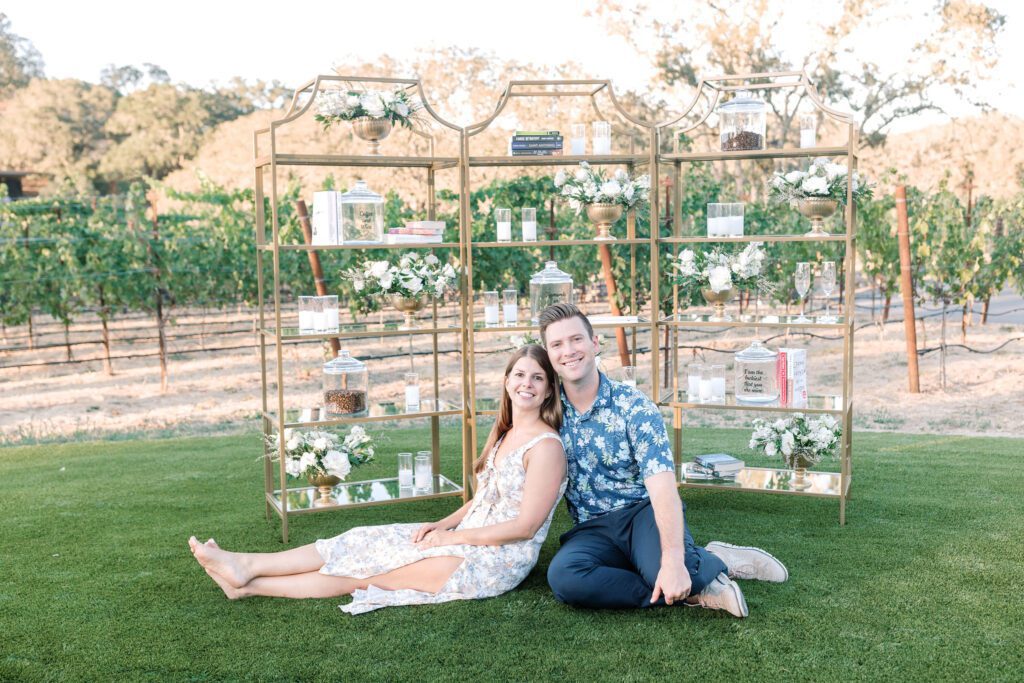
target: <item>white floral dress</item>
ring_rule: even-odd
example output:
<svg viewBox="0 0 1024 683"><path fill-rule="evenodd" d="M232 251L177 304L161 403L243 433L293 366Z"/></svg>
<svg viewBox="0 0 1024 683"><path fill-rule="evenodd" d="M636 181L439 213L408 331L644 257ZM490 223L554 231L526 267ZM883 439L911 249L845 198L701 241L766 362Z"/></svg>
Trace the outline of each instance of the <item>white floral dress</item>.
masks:
<svg viewBox="0 0 1024 683"><path fill-rule="evenodd" d="M557 500L543 524L532 538L499 546L451 545L420 550L411 540L420 523L356 527L334 538L317 540L315 546L325 562L319 573L363 579L382 574L429 557L456 556L465 558L437 594L408 589L386 590L370 585L366 590L355 590L351 603L341 606L342 611L357 614L389 606L436 603L457 600L493 597L510 590L523 581L537 562L540 549L548 532ZM560 439L557 433L543 433L508 454L495 468L494 459L498 444L491 451L485 468L479 477L477 494L462 521L455 529L476 528L502 523L517 518L520 511L525 481L524 454L544 438ZM565 490L566 482L563 478L559 492L559 500Z"/></svg>

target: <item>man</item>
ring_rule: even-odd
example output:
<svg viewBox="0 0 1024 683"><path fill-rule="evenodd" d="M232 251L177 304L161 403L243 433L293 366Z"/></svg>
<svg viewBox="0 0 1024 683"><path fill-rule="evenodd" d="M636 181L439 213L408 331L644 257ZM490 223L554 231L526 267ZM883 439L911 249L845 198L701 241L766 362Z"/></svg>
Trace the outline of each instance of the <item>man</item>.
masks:
<svg viewBox="0 0 1024 683"><path fill-rule="evenodd" d="M540 331L550 359L561 380L564 418L561 434L568 461L567 504L576 526L561 537L561 547L548 569L548 581L556 597L564 603L591 608L621 608L684 604L724 610L737 617L747 617L748 610L741 590L730 576L781 582L789 578L786 568L776 559L762 550L712 542L706 549L695 545L684 520L685 506L679 497L672 455L664 422L656 405L637 389L608 379L596 366L597 339L587 318L572 304L555 304L539 315Z"/></svg>

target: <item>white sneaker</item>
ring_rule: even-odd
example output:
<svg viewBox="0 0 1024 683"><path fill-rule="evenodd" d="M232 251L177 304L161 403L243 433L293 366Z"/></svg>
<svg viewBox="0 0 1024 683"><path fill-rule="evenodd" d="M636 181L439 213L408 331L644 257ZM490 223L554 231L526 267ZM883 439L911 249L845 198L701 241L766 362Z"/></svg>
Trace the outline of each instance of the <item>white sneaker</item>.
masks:
<svg viewBox="0 0 1024 683"><path fill-rule="evenodd" d="M706 550L720 558L727 565L729 578L752 579L779 583L784 582L788 579L788 569L776 558L760 548L737 546L722 542L713 541L706 546Z"/></svg>
<svg viewBox="0 0 1024 683"><path fill-rule="evenodd" d="M748 608L739 586L727 577L725 573L720 573L713 582L707 585L701 593L696 596L701 607L709 609L723 610L738 618L744 618L748 616Z"/></svg>

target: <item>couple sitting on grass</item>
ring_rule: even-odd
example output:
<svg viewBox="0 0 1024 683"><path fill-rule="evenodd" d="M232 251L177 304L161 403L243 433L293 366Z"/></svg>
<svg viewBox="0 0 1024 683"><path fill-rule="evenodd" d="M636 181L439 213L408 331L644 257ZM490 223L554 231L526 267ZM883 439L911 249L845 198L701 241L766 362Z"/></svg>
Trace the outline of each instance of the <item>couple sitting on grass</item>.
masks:
<svg viewBox="0 0 1024 683"><path fill-rule="evenodd" d="M193 555L230 599L256 596L323 598L351 594L354 600L340 609L353 614L390 606L493 597L517 587L535 566L556 506L564 492L575 526L561 537L561 546L546 573L555 598L570 605L591 608L632 608L681 604L725 611L739 618L749 614L743 595L733 578L785 582L789 573L779 561L762 550L715 542L699 548L686 526L665 426L657 406L637 389L608 379L596 368L597 339L587 318L574 305L558 304L545 309L539 317L541 337L546 347L527 345L514 352L505 370L504 391L498 417L474 470L477 477L476 497L442 520L424 524L397 524L354 528L336 537L279 553L235 553L220 549L212 539L204 544L190 538Z"/></svg>

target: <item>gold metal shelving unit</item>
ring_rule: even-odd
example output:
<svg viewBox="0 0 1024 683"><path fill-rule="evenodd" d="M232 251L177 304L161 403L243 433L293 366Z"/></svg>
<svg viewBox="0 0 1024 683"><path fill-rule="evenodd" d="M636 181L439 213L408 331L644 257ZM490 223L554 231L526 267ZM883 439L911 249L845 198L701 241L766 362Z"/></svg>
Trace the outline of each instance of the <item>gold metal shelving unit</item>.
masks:
<svg viewBox="0 0 1024 683"><path fill-rule="evenodd" d="M447 497L468 497L468 488L440 474L440 418L460 418L465 415L463 395L439 396L439 337L446 335L462 340L465 298L459 302L463 311L456 325L439 321L436 301L433 306L430 323L413 330L400 329L399 323L342 325L337 333L299 335L296 329L283 327L280 295L282 255L289 252L320 251L362 249L395 249L412 250L457 249L462 260L464 219L460 213L460 242L435 244L349 245L314 246L280 243L278 178L281 169L291 166L401 168L424 169L429 220L435 219L435 176L438 171L461 168L460 157L434 157L434 137L420 130L412 131L426 142L428 156L379 156L291 153L281 151L280 132L311 110L318 93L331 83L358 84L386 84L393 88L403 88L419 98L427 114L443 128L461 136L462 130L438 116L427 100L419 80L322 75L298 87L284 116L254 133L254 170L259 316L258 327L262 388L262 421L264 434L282 433L286 428L335 427L372 422L427 419L430 423L434 479L431 491L411 494L398 488L397 478L344 482L333 489L334 505L320 506L316 487L289 488L283 456L275 469L271 461L265 458L265 500L267 517L276 514L281 520L282 539L287 542L290 516L344 508ZM409 413L396 401L372 401L365 417L320 419L314 408L289 404L282 352L284 345L329 339L408 338L412 335L432 338L434 399L423 400L420 412ZM467 480L466 425L463 420L462 481ZM274 390L268 387L268 361L274 361ZM265 282L265 265L269 258L273 282ZM272 306L272 319L266 315Z"/></svg>
<svg viewBox="0 0 1024 683"><path fill-rule="evenodd" d="M681 208L683 165L695 162L718 162L821 157L845 157L850 179L857 166L857 128L851 117L826 106L805 74L801 72L777 72L719 77L700 81L694 99L680 116L657 127L661 140L671 131L673 151L659 155L659 162L673 166L673 236L659 239L659 248L667 248L676 256L681 245L707 245L757 241L766 243L825 242L842 243L844 247L845 289L842 296L847 317L839 317L837 323L799 322L792 316L749 315L729 322L710 321L708 316L687 313L681 309L679 287L671 286L672 314L658 319L656 328L667 331L670 340L666 353L672 372L671 386L658 393L660 405L671 411L675 460L681 474L680 486L688 487L838 498L840 525L844 524L852 477L852 383L854 326L851 314L854 310L856 215L851 185L848 179L845 233L821 237L798 235L745 235L740 238L709 238L682 234L683 217ZM686 328L802 328L803 329L839 331L843 342L842 381L841 394L809 396L809 408L742 405L730 394L724 404L703 404L688 402L685 389L681 389L679 345ZM833 415L843 427L838 472L807 472L813 485L805 490L795 490L789 486L789 469L747 467L734 482L686 481L682 476L684 412L700 410L822 414ZM682 151L678 149L679 133L687 134L705 124L724 93L742 90L771 90L800 88L815 108L845 132L847 145L806 148L787 147L746 151ZM657 280L652 280L654 301L662 301ZM672 130L684 119L690 119L685 128Z"/></svg>

